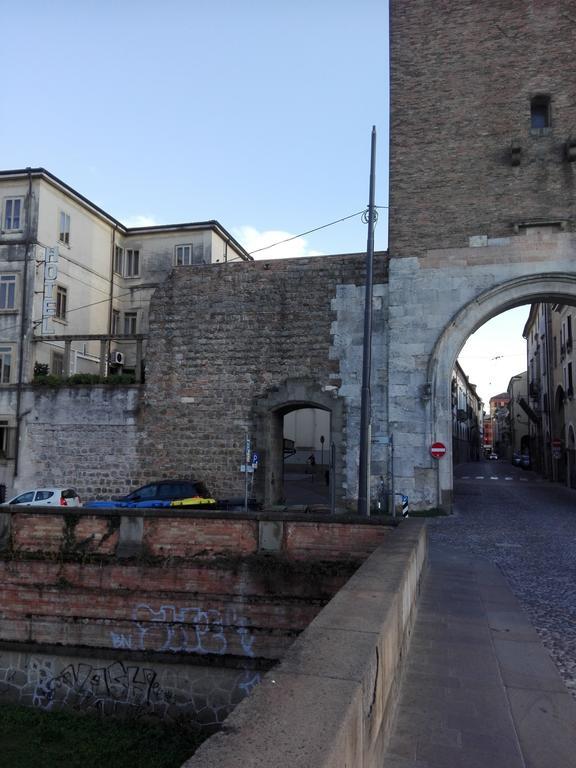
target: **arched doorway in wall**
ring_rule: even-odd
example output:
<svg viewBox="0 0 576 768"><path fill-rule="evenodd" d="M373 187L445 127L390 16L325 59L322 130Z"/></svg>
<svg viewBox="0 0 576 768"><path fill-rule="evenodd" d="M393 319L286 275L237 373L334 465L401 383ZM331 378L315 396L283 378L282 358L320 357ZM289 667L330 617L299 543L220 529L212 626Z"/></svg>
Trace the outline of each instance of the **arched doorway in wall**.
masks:
<svg viewBox="0 0 576 768"><path fill-rule="evenodd" d="M287 380L260 400L256 407L257 437L257 449L262 459L262 469L257 479L258 495L266 505L290 504L301 505L328 504L329 488L327 480L334 483L336 502L342 498L342 470L344 453L341 438L343 431L343 404L333 387L323 387L312 380ZM330 467L330 447L334 443L334 466Z"/></svg>
<svg viewBox="0 0 576 768"><path fill-rule="evenodd" d="M283 413L283 452L284 456L283 475L283 500L288 505L329 504L329 476L331 433L331 412L323 408L313 408L299 405Z"/></svg>
<svg viewBox="0 0 576 768"><path fill-rule="evenodd" d="M451 451L452 437L452 374L459 354L469 336L490 319L512 308L536 303L576 307L576 275L564 273L550 273L518 278L490 289L459 310L439 335L429 360L427 377L430 384L430 398L427 410L428 428L431 435L447 447L446 461L439 461L432 465L437 475L437 503L445 508L451 508L453 496L453 471ZM548 407L553 411L553 400L551 396Z"/></svg>

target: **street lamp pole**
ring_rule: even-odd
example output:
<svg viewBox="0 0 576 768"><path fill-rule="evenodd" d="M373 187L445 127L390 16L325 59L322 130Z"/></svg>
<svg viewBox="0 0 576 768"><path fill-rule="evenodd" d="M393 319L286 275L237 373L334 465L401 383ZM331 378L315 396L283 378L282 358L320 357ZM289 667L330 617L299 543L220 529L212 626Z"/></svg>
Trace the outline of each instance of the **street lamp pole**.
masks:
<svg viewBox="0 0 576 768"><path fill-rule="evenodd" d="M372 308L374 237L375 213L375 176L376 130L373 125L371 137L371 154L369 200L367 216L368 232L366 262L366 279L363 348L363 363L361 401L360 440L358 485L358 514L366 516L370 515L370 494L369 479L370 445L371 399L370 379L371 375Z"/></svg>

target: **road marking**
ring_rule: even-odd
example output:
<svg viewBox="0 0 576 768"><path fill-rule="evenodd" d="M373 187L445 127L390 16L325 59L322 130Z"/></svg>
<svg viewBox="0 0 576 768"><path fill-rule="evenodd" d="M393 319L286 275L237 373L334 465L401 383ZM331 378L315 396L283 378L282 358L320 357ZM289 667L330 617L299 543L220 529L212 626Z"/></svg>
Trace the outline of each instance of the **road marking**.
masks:
<svg viewBox="0 0 576 768"><path fill-rule="evenodd" d="M484 479L484 476L476 476L475 479Z"/></svg>
<svg viewBox="0 0 576 768"><path fill-rule="evenodd" d="M463 476L462 479L466 480L470 479L470 476Z"/></svg>
<svg viewBox="0 0 576 768"><path fill-rule="evenodd" d="M514 479L511 477L505 477L505 480L510 481Z"/></svg>
<svg viewBox="0 0 576 768"><path fill-rule="evenodd" d="M529 482L528 478L519 478L520 482Z"/></svg>
<svg viewBox="0 0 576 768"><path fill-rule="evenodd" d="M493 480L497 480L500 478L497 476L491 476L490 479Z"/></svg>

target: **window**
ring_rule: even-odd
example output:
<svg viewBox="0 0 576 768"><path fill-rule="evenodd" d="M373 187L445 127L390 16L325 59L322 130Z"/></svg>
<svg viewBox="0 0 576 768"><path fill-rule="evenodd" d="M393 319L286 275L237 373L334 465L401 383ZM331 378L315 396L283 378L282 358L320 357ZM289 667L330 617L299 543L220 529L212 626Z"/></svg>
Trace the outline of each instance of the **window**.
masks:
<svg viewBox="0 0 576 768"><path fill-rule="evenodd" d="M9 459L14 458L15 452L15 427L11 426L7 418L0 420L0 458L5 459Z"/></svg>
<svg viewBox="0 0 576 768"><path fill-rule="evenodd" d="M137 321L137 312L125 312L124 315L124 334L131 335L136 333Z"/></svg>
<svg viewBox="0 0 576 768"><path fill-rule="evenodd" d="M179 245L175 247L175 264L178 266L184 266L204 264L204 248L202 243L194 244Z"/></svg>
<svg viewBox="0 0 576 768"><path fill-rule="evenodd" d="M120 313L117 309L112 311L111 334L116 335L120 333Z"/></svg>
<svg viewBox="0 0 576 768"><path fill-rule="evenodd" d="M566 343L568 351L570 351L572 347L572 328L571 315L568 315L566 321Z"/></svg>
<svg viewBox="0 0 576 768"><path fill-rule="evenodd" d="M574 392L573 387L573 376L572 363L570 362L567 367L567 393L569 397L572 397Z"/></svg>
<svg viewBox="0 0 576 768"><path fill-rule="evenodd" d="M23 198L9 198L5 200L4 211L4 230L21 230L22 224Z"/></svg>
<svg viewBox="0 0 576 768"><path fill-rule="evenodd" d="M23 503L29 504L33 502L34 496L34 491L30 491L24 493L12 500L12 505L19 504L25 504Z"/></svg>
<svg viewBox="0 0 576 768"><path fill-rule="evenodd" d="M115 274L122 275L123 273L123 248L117 245L115 248L113 270Z"/></svg>
<svg viewBox="0 0 576 768"><path fill-rule="evenodd" d="M0 384L9 384L11 379L12 359L12 347L0 347Z"/></svg>
<svg viewBox="0 0 576 768"><path fill-rule="evenodd" d="M37 490L36 493L34 501L45 501L53 497L54 496L54 492L53 491L43 490Z"/></svg>
<svg viewBox="0 0 576 768"><path fill-rule="evenodd" d="M55 317L61 320L66 320L67 310L67 289L61 286L57 286L56 291L56 302Z"/></svg>
<svg viewBox="0 0 576 768"><path fill-rule="evenodd" d="M60 212L59 217L59 241L67 245L71 244L70 243L70 216L64 212Z"/></svg>
<svg viewBox="0 0 576 768"><path fill-rule="evenodd" d="M64 376L64 357L63 353L56 352L52 352L51 365L51 371L52 375L61 377Z"/></svg>
<svg viewBox="0 0 576 768"><path fill-rule="evenodd" d="M543 134L548 132L551 126L551 120L550 97L547 95L537 95L531 99L530 108L531 106L531 128L533 132Z"/></svg>
<svg viewBox="0 0 576 768"><path fill-rule="evenodd" d="M0 310L11 310L15 309L16 293L16 275L10 275L6 274L4 275L0 275Z"/></svg>
<svg viewBox="0 0 576 768"><path fill-rule="evenodd" d="M139 255L140 257L139 250L131 249L126 249L125 272L125 277L139 277L139 262L140 264Z"/></svg>

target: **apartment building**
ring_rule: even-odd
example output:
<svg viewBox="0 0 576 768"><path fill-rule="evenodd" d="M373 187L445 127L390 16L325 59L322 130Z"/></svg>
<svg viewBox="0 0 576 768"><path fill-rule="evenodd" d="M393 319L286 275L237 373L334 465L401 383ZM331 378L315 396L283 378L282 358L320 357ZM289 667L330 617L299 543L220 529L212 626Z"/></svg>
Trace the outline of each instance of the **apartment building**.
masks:
<svg viewBox="0 0 576 768"><path fill-rule="evenodd" d="M483 441L483 403L476 390L476 385L471 383L460 365L456 363L453 373L452 382L452 426L453 460L455 464L462 462L480 460Z"/></svg>
<svg viewBox="0 0 576 768"><path fill-rule="evenodd" d="M11 486L21 413L21 392L39 370L64 377L79 373L106 374L132 370L138 379L142 373L150 296L171 270L199 265L252 259L248 253L216 220L130 229L44 168L0 171L0 482Z"/></svg>
<svg viewBox="0 0 576 768"><path fill-rule="evenodd" d="M529 444L529 413L526 409L528 384L528 375L526 370L510 378L507 390L509 398L509 419L510 439L509 450L510 454L529 455L530 451Z"/></svg>
<svg viewBox="0 0 576 768"><path fill-rule="evenodd" d="M530 421L530 440L532 452L536 460L537 468L548 478L576 488L576 404L574 396L575 357L573 339L573 326L576 316L575 307L558 304L538 303L532 305L523 333L527 343L529 405L533 415Z"/></svg>
<svg viewBox="0 0 576 768"><path fill-rule="evenodd" d="M492 423L492 437L493 449L499 457L503 458L510 457L511 453L511 444L510 425L509 408L510 398L507 392L503 392L490 398L489 404L490 416Z"/></svg>

